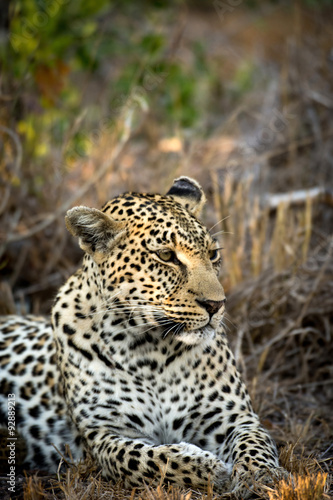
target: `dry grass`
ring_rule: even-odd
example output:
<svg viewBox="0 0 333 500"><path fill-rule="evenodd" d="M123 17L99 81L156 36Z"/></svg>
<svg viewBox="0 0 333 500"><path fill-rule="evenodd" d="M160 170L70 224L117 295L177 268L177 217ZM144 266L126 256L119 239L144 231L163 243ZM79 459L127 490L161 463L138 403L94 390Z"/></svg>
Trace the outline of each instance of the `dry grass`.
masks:
<svg viewBox="0 0 333 500"><path fill-rule="evenodd" d="M275 491L268 493L269 500L321 500L325 498L330 498L325 493L327 490L326 486L327 478L327 474L317 474L319 475L299 476L295 476L287 482L283 481L280 483Z"/></svg>
<svg viewBox="0 0 333 500"><path fill-rule="evenodd" d="M218 495L214 494L212 485L208 485L207 492L187 490L172 486L166 486L162 484L162 477L160 485L154 488L148 485L141 488L130 490L124 489L121 483L114 484L103 480L92 461L88 460L75 466L71 465L66 472L56 477L36 474L28 476L22 487L22 499L27 500L51 500L55 499L72 500L98 500L103 499L134 500L236 500L232 494ZM332 493L332 464L333 458L320 460L302 455L295 454L295 445L289 444L280 450L280 463L294 475L289 480L279 482L274 489L260 485L254 488L260 500L330 500Z"/></svg>
<svg viewBox="0 0 333 500"><path fill-rule="evenodd" d="M103 481L95 471L90 475L80 475L79 469L69 469L67 474L57 480L53 478L41 478L37 476L30 476L25 483L23 490L23 500L49 500L53 499L76 500L98 500L103 499L134 500L236 500L232 494L215 495L213 489L210 485L205 493L191 490L183 490L177 487L160 485L154 488L147 486L135 490L127 490L123 488L121 483L115 484ZM329 489L331 483L327 472L322 472L317 464L316 471L310 472L302 463L302 473L294 472L293 477L288 480L279 482L274 489L260 485L254 489L261 500L330 500Z"/></svg>

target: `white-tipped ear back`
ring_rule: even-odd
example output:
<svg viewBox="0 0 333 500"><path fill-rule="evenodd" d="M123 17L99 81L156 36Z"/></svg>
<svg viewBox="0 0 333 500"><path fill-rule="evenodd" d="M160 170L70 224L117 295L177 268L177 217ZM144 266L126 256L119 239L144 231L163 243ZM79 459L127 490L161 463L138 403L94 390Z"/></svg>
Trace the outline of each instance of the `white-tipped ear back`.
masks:
<svg viewBox="0 0 333 500"><path fill-rule="evenodd" d="M176 201L182 205L191 213L196 216L200 215L202 208L206 201L205 195L201 186L198 182L193 179L188 177L182 176L174 181L173 185L170 189L166 194L168 196L172 196Z"/></svg>

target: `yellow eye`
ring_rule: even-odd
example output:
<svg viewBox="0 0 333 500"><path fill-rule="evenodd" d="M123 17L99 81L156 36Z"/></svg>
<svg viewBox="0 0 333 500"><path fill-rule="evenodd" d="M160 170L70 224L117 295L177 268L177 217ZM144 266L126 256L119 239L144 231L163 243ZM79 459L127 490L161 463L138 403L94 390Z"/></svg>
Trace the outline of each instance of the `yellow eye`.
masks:
<svg viewBox="0 0 333 500"><path fill-rule="evenodd" d="M217 249L211 249L209 252L209 256L210 260L214 261L218 259L219 258L219 254Z"/></svg>
<svg viewBox="0 0 333 500"><path fill-rule="evenodd" d="M175 259L175 253L171 250L166 249L157 252L158 257L163 261L166 262L174 261Z"/></svg>

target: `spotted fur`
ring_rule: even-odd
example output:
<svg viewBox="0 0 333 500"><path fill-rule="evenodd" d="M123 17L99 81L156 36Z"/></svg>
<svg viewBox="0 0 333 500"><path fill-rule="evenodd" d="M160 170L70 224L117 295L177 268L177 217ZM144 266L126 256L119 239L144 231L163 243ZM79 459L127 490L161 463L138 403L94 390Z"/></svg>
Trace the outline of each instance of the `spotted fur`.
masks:
<svg viewBox="0 0 333 500"><path fill-rule="evenodd" d="M223 328L225 294L217 278L221 260L215 241L197 217L205 200L202 188L192 179L180 177L166 195L127 193L113 199L100 210L80 206L69 211L66 218L67 229L78 238L85 253L82 268L60 289L52 311L53 336L50 324L39 318L6 318L0 363L7 376L1 380L1 392L5 395L9 392L17 395L20 431L26 436L28 448L25 465L56 468L59 460L52 443L62 452L67 442L75 458L79 459L82 450L92 456L106 478L123 480L126 486L132 487L161 480L187 487L204 489L211 480L217 492L232 491L245 499L250 494L253 481L267 482L286 474L279 466L275 444L254 413L247 390L239 374Z"/></svg>

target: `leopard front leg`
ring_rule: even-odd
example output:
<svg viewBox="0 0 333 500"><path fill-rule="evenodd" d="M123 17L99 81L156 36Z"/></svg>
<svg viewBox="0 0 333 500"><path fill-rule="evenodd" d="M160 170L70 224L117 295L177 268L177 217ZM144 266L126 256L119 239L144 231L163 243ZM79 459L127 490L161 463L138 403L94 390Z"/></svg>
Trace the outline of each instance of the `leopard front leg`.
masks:
<svg viewBox="0 0 333 500"><path fill-rule="evenodd" d="M245 499L251 497L253 491L259 484L272 485L281 479L287 479L289 475L286 470L279 466L278 457L276 446L273 440L265 429L261 425L258 418L255 414L249 414L247 418L239 419L235 428L229 435L227 442L227 449L232 458L233 466L231 478L231 491L238 498Z"/></svg>
<svg viewBox="0 0 333 500"><path fill-rule="evenodd" d="M223 492L228 490L230 486L231 465L227 464L220 460L211 452L205 451L194 445L183 442L175 444L155 445L149 445L138 439L129 439L105 433L99 433L94 438L94 444L89 443L89 452L100 465L104 477L116 480L122 480L127 488L141 486L145 483L155 485L162 481L196 489L206 489L209 482L214 485L215 490Z"/></svg>

